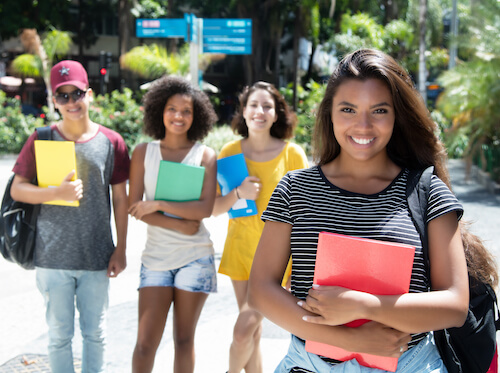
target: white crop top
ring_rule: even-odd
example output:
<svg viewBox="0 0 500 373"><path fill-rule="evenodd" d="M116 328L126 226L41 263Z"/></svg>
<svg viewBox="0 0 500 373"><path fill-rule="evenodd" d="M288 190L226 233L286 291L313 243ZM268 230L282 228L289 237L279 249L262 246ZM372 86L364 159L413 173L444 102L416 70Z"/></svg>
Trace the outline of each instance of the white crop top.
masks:
<svg viewBox="0 0 500 373"><path fill-rule="evenodd" d="M210 234L202 222L198 231L195 235L186 235L173 230L151 225L147 226L147 239L144 250L142 254L142 262L148 269L162 271L176 269L181 267L193 261L214 253L213 244L210 238ZM148 143L144 160L145 173L144 174L144 184L146 200L154 200L159 166L161 159L162 161L159 139L158 140ZM200 166L203 156L205 150L205 146L196 142L181 163L198 166Z"/></svg>

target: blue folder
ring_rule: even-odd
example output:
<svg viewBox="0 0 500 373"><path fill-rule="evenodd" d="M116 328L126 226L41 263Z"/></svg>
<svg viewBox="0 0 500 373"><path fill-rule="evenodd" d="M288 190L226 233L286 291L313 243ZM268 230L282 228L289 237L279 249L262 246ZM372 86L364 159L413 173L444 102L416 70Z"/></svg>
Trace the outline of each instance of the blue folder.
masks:
<svg viewBox="0 0 500 373"><path fill-rule="evenodd" d="M223 158L217 160L217 180L221 189L222 195L225 195L232 191L235 187L239 186L243 181L249 175L244 156L241 152L238 154ZM239 199L228 212L230 218L242 217L256 215L257 213L257 207L254 200Z"/></svg>

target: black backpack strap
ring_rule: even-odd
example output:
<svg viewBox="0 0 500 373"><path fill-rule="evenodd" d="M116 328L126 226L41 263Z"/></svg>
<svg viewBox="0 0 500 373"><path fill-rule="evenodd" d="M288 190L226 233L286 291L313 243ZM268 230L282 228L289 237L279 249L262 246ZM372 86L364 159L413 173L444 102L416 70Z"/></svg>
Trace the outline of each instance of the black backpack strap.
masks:
<svg viewBox="0 0 500 373"><path fill-rule="evenodd" d="M426 225L428 200L430 191L431 179L434 172L434 166L430 166L423 170L410 170L409 172L406 190L406 194L409 206L410 215L417 230L421 238L423 254L428 274L430 273L427 232Z"/></svg>
<svg viewBox="0 0 500 373"><path fill-rule="evenodd" d="M51 140L52 138L52 134L51 127L50 125L46 125L48 126L40 127L36 128L36 130L38 137L39 140Z"/></svg>
<svg viewBox="0 0 500 373"><path fill-rule="evenodd" d="M36 128L36 130L38 137L39 140L52 140L52 132L50 124L49 125L41 127ZM33 179L33 184L38 185L36 175L34 181Z"/></svg>
<svg viewBox="0 0 500 373"><path fill-rule="evenodd" d="M485 284L487 291L490 295L492 298L494 302L494 311L495 329L496 331L500 330L500 311L499 309L498 302L495 290L488 284Z"/></svg>

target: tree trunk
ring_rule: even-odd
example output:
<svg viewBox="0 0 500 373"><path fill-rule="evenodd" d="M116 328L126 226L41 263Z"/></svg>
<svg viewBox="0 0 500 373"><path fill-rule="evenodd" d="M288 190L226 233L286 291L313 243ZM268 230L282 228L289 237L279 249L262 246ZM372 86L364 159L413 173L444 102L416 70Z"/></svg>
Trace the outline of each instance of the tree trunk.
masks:
<svg viewBox="0 0 500 373"><path fill-rule="evenodd" d="M131 32L129 31L134 29L133 20L131 16L131 0L119 0L119 14L118 12L119 22L118 28L119 36L119 52L118 61L120 57L128 52L130 48ZM130 72L122 70L119 63L118 63L120 84L119 85L121 90L123 87L123 81L132 82L132 75Z"/></svg>
<svg viewBox="0 0 500 373"><path fill-rule="evenodd" d="M385 25L391 21L397 19L398 17L398 4L396 0L384 0L383 2L385 10L384 19L383 24Z"/></svg>
<svg viewBox="0 0 500 373"><path fill-rule="evenodd" d="M309 82L312 77L313 63L314 55L317 48L318 47L314 44L316 43L312 43L311 53L310 53L308 66L308 70L304 79L304 82Z"/></svg>
<svg viewBox="0 0 500 373"><path fill-rule="evenodd" d="M274 54L274 72L273 70L274 82L275 86L278 87L280 82L279 80L280 70L280 66L281 46L281 37L275 39Z"/></svg>
<svg viewBox="0 0 500 373"><path fill-rule="evenodd" d="M83 25L84 1L80 0L78 0L78 36L77 34L78 42L78 52L80 60L81 60L84 54L84 46L83 29Z"/></svg>
<svg viewBox="0 0 500 373"><path fill-rule="evenodd" d="M426 87L426 78L427 74L426 69L426 60L425 56L426 48L426 42L425 38L426 34L426 28L427 6L427 0L419 0L419 63L418 84L419 90L425 102L427 102Z"/></svg>
<svg viewBox="0 0 500 373"><path fill-rule="evenodd" d="M292 107L295 112L297 108L297 94L298 72L299 47L299 40L301 36L301 22L302 16L301 18L302 11L301 6L297 6L295 13L294 29L293 50L293 86Z"/></svg>
<svg viewBox="0 0 500 373"><path fill-rule="evenodd" d="M261 54L263 44L262 37L263 35L260 23L261 19L259 11L259 4L250 3L244 4L239 3L238 6L238 16L241 18L250 18L252 21L252 53L249 55L243 55L245 79L245 85L250 85L260 78L261 74L260 73L263 68L262 53Z"/></svg>

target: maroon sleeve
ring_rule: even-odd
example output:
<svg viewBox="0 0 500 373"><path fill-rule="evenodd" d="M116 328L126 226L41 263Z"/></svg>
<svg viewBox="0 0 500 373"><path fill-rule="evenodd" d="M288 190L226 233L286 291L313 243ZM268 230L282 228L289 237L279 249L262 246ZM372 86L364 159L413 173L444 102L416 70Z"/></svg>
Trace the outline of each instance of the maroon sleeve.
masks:
<svg viewBox="0 0 500 373"><path fill-rule="evenodd" d="M19 155L13 168L14 173L26 178L32 180L36 177L36 165L34 149L34 141L39 137L36 131L31 134L25 143Z"/></svg>
<svg viewBox="0 0 500 373"><path fill-rule="evenodd" d="M121 183L128 180L129 176L130 160L129 156L128 149L122 137L116 132L104 126L100 126L100 129L102 132L109 140L112 144L114 148L114 162L113 173L110 182L111 185Z"/></svg>

